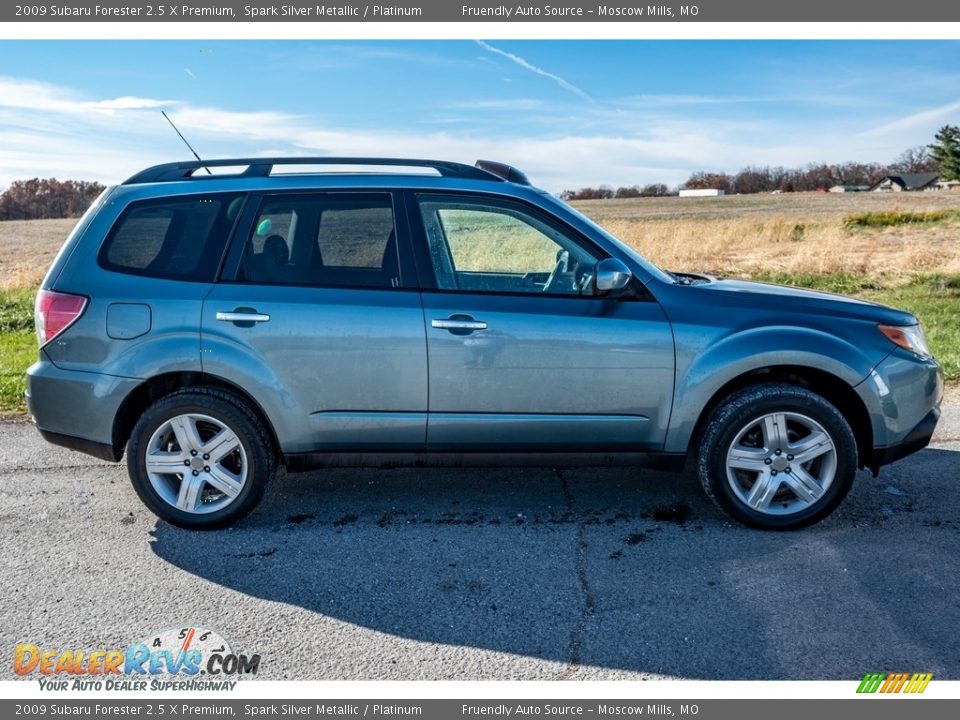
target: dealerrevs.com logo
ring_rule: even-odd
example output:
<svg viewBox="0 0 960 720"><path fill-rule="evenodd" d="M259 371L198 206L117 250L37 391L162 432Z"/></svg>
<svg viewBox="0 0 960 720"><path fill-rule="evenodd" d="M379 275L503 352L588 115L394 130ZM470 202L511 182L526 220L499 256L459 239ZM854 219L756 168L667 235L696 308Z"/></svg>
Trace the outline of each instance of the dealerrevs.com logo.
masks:
<svg viewBox="0 0 960 720"><path fill-rule="evenodd" d="M13 671L20 676L38 676L41 690L204 690L232 690L240 677L256 675L260 664L260 654L236 653L218 631L197 627L168 629L151 634L126 648L82 650L58 648L42 648L32 643L19 643L14 650Z"/></svg>

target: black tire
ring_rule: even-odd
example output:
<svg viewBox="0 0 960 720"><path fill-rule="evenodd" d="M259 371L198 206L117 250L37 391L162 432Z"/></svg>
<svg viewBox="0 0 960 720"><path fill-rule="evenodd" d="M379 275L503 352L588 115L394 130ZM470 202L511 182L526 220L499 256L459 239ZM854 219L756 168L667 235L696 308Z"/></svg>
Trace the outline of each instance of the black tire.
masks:
<svg viewBox="0 0 960 720"><path fill-rule="evenodd" d="M132 431L127 447L128 472L135 490L142 501L155 515L171 524L188 529L216 529L233 523L245 516L258 504L275 471L275 460L270 434L260 419L242 399L218 389L198 387L184 389L158 400L145 411ZM246 459L247 477L238 494L231 500L223 499L229 504L213 512L193 513L179 509L163 498L151 482L145 466L147 447L154 433L172 418L189 413L206 415L231 430L239 441Z"/></svg>
<svg viewBox="0 0 960 720"><path fill-rule="evenodd" d="M802 528L820 521L835 510L850 490L858 467L856 440L848 422L836 407L814 392L798 386L782 383L770 383L753 386L734 393L712 410L698 442L698 476L707 495L724 511L739 522L752 527L770 530L788 530ZM777 515L759 511L751 507L735 492L727 473L727 454L738 435L749 423L771 413L798 413L818 423L833 442L837 466L832 481L820 497L798 511ZM790 495L792 490L780 491Z"/></svg>

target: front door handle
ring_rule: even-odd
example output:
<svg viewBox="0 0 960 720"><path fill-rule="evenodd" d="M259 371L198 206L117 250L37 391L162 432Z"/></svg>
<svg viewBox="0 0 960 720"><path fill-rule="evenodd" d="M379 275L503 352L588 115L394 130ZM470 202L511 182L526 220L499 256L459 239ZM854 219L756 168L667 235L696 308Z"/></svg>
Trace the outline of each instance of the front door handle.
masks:
<svg viewBox="0 0 960 720"><path fill-rule="evenodd" d="M434 328L447 330L455 334L468 334L474 331L488 329L488 324L484 321L478 321L468 315L453 315L445 319L433 319L430 325Z"/></svg>
<svg viewBox="0 0 960 720"><path fill-rule="evenodd" d="M270 319L270 315L256 312L256 311L239 308L229 312L218 311L216 314L216 320L225 322L244 323L253 323L268 322Z"/></svg>

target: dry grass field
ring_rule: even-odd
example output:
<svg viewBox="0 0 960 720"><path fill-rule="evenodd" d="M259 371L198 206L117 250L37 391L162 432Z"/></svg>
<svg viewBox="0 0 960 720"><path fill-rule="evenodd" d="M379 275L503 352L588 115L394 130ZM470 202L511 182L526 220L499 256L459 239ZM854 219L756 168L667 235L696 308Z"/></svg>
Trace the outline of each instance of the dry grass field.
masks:
<svg viewBox="0 0 960 720"><path fill-rule="evenodd" d="M728 276L751 276L777 274L841 274L862 275L886 282L907 279L918 273L960 274L960 192L938 193L850 193L846 194L814 193L737 196L714 198L643 198L632 200L581 201L575 204L577 208L662 267L678 271L703 272ZM920 213L946 211L946 220L881 228L851 228L846 222L851 216L871 212Z"/></svg>
<svg viewBox="0 0 960 720"><path fill-rule="evenodd" d="M960 380L960 192L895 194L798 194L733 196L718 198L653 198L577 202L576 207L659 265L671 270L753 278L841 292L907 309L920 317L948 379ZM0 412L22 412L23 372L37 354L32 329L32 294L76 221L72 220L0 222ZM542 266L543 242L515 228L495 228L487 228L494 243L527 246L530 261ZM482 268L485 258L466 253L463 263ZM469 226L472 219L458 216L453 223Z"/></svg>
<svg viewBox="0 0 960 720"><path fill-rule="evenodd" d="M10 290L37 287L45 274L57 252L76 223L75 219L63 220L17 221L0 222L0 290Z"/></svg>

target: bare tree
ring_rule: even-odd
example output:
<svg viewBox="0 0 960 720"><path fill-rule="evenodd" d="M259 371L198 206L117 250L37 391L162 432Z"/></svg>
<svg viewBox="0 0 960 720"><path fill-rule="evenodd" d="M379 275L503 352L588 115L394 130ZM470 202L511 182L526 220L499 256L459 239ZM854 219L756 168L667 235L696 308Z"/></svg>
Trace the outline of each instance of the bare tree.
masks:
<svg viewBox="0 0 960 720"><path fill-rule="evenodd" d="M939 172L939 166L937 161L932 155L928 146L921 145L904 150L894 161L890 167L891 172L906 173Z"/></svg>
<svg viewBox="0 0 960 720"><path fill-rule="evenodd" d="M687 189L720 189L728 192L732 189L733 183L733 179L728 174L720 172L709 172L699 171L692 174L683 187Z"/></svg>

